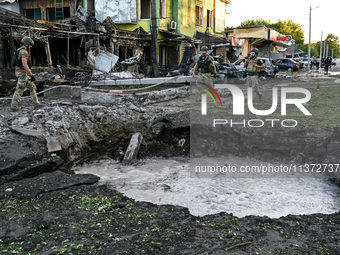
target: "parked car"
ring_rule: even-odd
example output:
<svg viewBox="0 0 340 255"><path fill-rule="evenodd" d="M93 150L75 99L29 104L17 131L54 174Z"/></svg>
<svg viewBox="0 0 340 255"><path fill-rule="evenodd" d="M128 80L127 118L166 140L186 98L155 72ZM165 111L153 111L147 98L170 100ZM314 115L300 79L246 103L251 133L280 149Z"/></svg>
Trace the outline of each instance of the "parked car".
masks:
<svg viewBox="0 0 340 255"><path fill-rule="evenodd" d="M217 75L222 74L229 78L235 78L240 77L244 74L238 74L239 72L234 66L233 64L229 63L214 61L214 63L216 67L216 73ZM191 76L193 72L193 69L194 65L192 65L188 73L189 76ZM198 70L196 70L196 74L198 74Z"/></svg>
<svg viewBox="0 0 340 255"><path fill-rule="evenodd" d="M295 60L299 60L298 61L303 63L305 68L308 66L308 58L298 58Z"/></svg>
<svg viewBox="0 0 340 255"><path fill-rule="evenodd" d="M286 70L291 71L293 67L293 71L297 71L300 67L300 69L304 68L304 64L302 62L298 62L294 60L285 58L279 58L281 59L277 59L274 63L279 69L283 69Z"/></svg>
<svg viewBox="0 0 340 255"><path fill-rule="evenodd" d="M337 60L333 58L332 62L332 66L333 64L334 66L337 64Z"/></svg>
<svg viewBox="0 0 340 255"><path fill-rule="evenodd" d="M274 61L270 58L267 58L259 57L264 63L265 65L265 69L260 71L260 76L269 77L274 77L274 76L278 71L278 67L274 65ZM246 70L245 66L244 68L244 63L245 59L243 58L238 60L233 63L235 67L238 71L245 72Z"/></svg>
<svg viewBox="0 0 340 255"><path fill-rule="evenodd" d="M214 63L216 67L216 73L217 75L222 74L229 78L231 78L236 77L236 78L241 76L238 71L234 66L234 65L230 63L222 62L222 60L220 56L215 56L214 59L215 59ZM189 70L188 75L191 76L193 72L193 68L198 58L201 54L198 54L193 57L193 63L189 66ZM213 50L209 50L206 55L210 55L211 54ZM196 70L196 74L198 74L198 70Z"/></svg>
<svg viewBox="0 0 340 255"><path fill-rule="evenodd" d="M214 63L216 67L216 73L219 74L223 74L227 77L229 78L238 77L237 72L238 74L238 71L233 64L229 63L221 62L214 61Z"/></svg>

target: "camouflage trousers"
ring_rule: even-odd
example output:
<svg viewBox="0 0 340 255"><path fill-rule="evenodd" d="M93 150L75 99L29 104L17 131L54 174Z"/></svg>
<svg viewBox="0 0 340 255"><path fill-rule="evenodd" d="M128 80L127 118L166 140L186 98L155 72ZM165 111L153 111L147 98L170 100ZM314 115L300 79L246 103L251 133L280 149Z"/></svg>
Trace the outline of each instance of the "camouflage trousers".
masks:
<svg viewBox="0 0 340 255"><path fill-rule="evenodd" d="M257 75L253 76L249 76L249 74L246 79L246 83L247 87L251 87L253 88L253 92L254 90L258 96L261 97L262 95L262 94L259 89L259 79Z"/></svg>
<svg viewBox="0 0 340 255"><path fill-rule="evenodd" d="M16 76L18 79L15 92L11 103L11 108L14 109L18 109L18 104L24 92L26 87L29 89L32 100L35 106L41 105L40 104L37 97L36 91L36 87L34 83L28 80L29 78L26 72L16 72Z"/></svg>
<svg viewBox="0 0 340 255"><path fill-rule="evenodd" d="M198 91L197 92L197 99L195 100L200 101L201 99L201 94L206 93L197 87L199 87L204 89L208 89L207 88L204 84L206 84L212 87L214 87L213 82L211 77L211 73L203 73L199 72L197 76L196 85Z"/></svg>

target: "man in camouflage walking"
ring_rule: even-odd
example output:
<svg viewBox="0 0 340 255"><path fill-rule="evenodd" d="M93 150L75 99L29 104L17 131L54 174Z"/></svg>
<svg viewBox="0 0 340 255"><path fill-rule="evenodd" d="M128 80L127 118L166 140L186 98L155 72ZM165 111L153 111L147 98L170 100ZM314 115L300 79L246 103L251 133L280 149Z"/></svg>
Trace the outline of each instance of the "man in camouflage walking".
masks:
<svg viewBox="0 0 340 255"><path fill-rule="evenodd" d="M35 79L30 69L31 68L31 64L28 53L29 49L34 46L34 41L28 37L24 37L21 41L22 46L17 50L17 54L13 60L15 67L15 74L18 79L15 92L11 104L11 111L19 111L18 104L23 94L26 86L29 89L32 100L34 104L34 109L38 109L43 107L38 100L36 92L36 87L33 82Z"/></svg>
<svg viewBox="0 0 340 255"><path fill-rule="evenodd" d="M246 81L247 86L253 88L258 96L260 101L262 98L262 94L259 90L259 75L260 69L264 69L265 67L264 62L263 64L262 60L257 58L258 53L258 49L254 48L253 48L250 53L251 53L250 58L246 59L244 65L244 67L246 67L247 76Z"/></svg>
<svg viewBox="0 0 340 255"><path fill-rule="evenodd" d="M192 77L195 77L195 73L198 68L198 77L196 82L196 86L199 87L203 87L202 83L209 85L213 87L213 82L211 77L211 73L213 73L215 78L216 76L216 67L214 63L214 60L212 56L207 55L208 47L206 46L202 46L201 51L202 53L197 60L197 61L194 67ZM201 100L200 99L201 93L198 93L198 96L197 101Z"/></svg>

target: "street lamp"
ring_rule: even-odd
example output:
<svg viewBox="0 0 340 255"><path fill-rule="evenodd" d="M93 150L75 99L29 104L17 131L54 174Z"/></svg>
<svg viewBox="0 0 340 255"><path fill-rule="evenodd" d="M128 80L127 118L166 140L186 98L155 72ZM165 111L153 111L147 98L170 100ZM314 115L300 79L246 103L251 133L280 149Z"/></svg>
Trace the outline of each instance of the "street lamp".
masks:
<svg viewBox="0 0 340 255"><path fill-rule="evenodd" d="M315 9L320 7L321 6L316 6L318 7L312 8L310 6L309 21L309 40L308 55L308 68L310 68L310 59L311 43L311 13L312 9Z"/></svg>

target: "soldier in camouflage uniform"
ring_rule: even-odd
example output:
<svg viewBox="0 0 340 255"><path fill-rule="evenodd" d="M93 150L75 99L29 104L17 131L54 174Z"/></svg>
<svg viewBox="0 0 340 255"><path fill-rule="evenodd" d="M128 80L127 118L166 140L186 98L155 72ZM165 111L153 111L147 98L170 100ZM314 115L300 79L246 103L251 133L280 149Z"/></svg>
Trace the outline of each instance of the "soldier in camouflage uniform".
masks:
<svg viewBox="0 0 340 255"><path fill-rule="evenodd" d="M328 69L331 68L332 62L332 58L328 56L325 60L324 63L324 70L327 75L328 73Z"/></svg>
<svg viewBox="0 0 340 255"><path fill-rule="evenodd" d="M197 60L197 61L194 67L192 77L195 77L195 73L198 68L198 75L196 83L196 87L200 87L204 86L202 83L209 85L213 87L213 82L211 77L211 73L213 73L215 78L216 76L216 67L214 63L214 60L212 56L207 55L208 47L206 46L202 46L201 51L202 53ZM202 93L200 89L199 91L197 101L199 101L203 92Z"/></svg>
<svg viewBox="0 0 340 255"><path fill-rule="evenodd" d="M35 79L30 69L31 68L31 64L29 59L28 50L34 45L34 41L29 37L25 37L21 40L22 46L17 50L18 54L15 60L15 74L18 79L15 92L11 104L11 111L18 111L18 103L23 94L26 86L29 89L32 100L34 104L34 108L37 109L44 107L40 103L37 97L35 84L33 82Z"/></svg>
<svg viewBox="0 0 340 255"><path fill-rule="evenodd" d="M259 96L260 101L262 98L262 94L259 90L259 75L260 69L266 68L264 64L261 60L257 58L258 53L258 49L254 48L251 50L251 54L250 58L245 60L244 67L246 67L247 76L246 81L247 86L253 88L258 96Z"/></svg>

